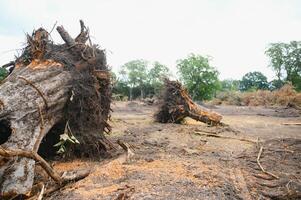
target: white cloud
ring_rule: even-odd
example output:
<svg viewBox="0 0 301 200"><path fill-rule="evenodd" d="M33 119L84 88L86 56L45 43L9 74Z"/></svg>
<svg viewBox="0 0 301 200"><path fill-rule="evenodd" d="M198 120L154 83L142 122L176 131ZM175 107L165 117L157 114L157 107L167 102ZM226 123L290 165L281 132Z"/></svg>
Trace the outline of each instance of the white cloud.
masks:
<svg viewBox="0 0 301 200"><path fill-rule="evenodd" d="M157 60L170 66L175 72L175 61L192 52L213 57L213 63L221 73L221 78L239 78L247 72L257 70L261 71L272 78L273 72L267 67L268 63L263 51L269 42L299 40L301 33L301 18L298 14L301 8L296 7L296 1L261 0L245 1L234 0L226 1L217 0L213 1L207 0L154 0L150 1L142 0L112 0L92 1L78 2L69 0L65 1L42 1L38 0L24 1L5 1L5 9L13 17L28 22L27 26L20 27L20 32L30 32L34 28L38 28L41 24L49 30L56 20L59 24L63 24L70 33L75 36L79 30L78 19L83 19L90 28L95 41L108 50L108 60L115 70L124 63L132 59L142 58L150 60ZM9 49L19 47L15 42L2 44L4 39L0 37L1 48ZM61 41L57 33L53 33L53 39ZM23 37L16 39L20 41Z"/></svg>

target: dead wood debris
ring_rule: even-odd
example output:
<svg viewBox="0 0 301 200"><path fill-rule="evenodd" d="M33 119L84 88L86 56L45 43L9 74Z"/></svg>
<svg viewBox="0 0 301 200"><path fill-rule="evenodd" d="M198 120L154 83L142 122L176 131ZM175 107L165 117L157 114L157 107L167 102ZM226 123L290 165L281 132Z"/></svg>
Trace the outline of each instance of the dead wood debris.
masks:
<svg viewBox="0 0 301 200"><path fill-rule="evenodd" d="M255 140L243 138L238 138L234 137L226 136L219 135L215 133L209 133L197 131L194 132L194 133L201 136L212 137L224 139L238 140L241 141L253 143L258 143L258 140Z"/></svg>
<svg viewBox="0 0 301 200"><path fill-rule="evenodd" d="M125 187L117 189L120 191L121 190L122 192L118 194L118 196L114 199L117 200L126 200L130 199L134 192L135 192L135 188L127 185L125 185Z"/></svg>
<svg viewBox="0 0 301 200"><path fill-rule="evenodd" d="M126 153L126 160L123 162L130 161L133 156L135 155L133 151L130 146L131 146L131 145L127 143L120 140L117 141L117 142L123 149Z"/></svg>
<svg viewBox="0 0 301 200"><path fill-rule="evenodd" d="M301 125L301 122L289 122L287 123L281 123L284 125Z"/></svg>
<svg viewBox="0 0 301 200"><path fill-rule="evenodd" d="M32 152L20 150L14 150L6 149L1 146L0 147L0 155L4 157L24 157L34 159L45 171L53 180L59 184L63 184L72 181L76 180L80 177L74 176L76 175L70 176L71 175L67 176L66 174L60 175L56 172L53 169L44 159L35 152L33 150ZM86 176L90 173L88 173L84 175Z"/></svg>
<svg viewBox="0 0 301 200"><path fill-rule="evenodd" d="M279 177L270 172L266 171L262 166L260 162L260 158L263 151L263 146L261 146L257 157L257 161L256 159L258 165L263 172L277 179L279 179Z"/></svg>
<svg viewBox="0 0 301 200"><path fill-rule="evenodd" d="M244 176L247 181L246 183L251 195L254 199L301 199L301 177L299 171L300 171L301 153L301 140L293 138L286 138L284 139L275 139L262 142L259 146L255 145L245 151L238 157L239 161L239 166L242 170Z"/></svg>
<svg viewBox="0 0 301 200"><path fill-rule="evenodd" d="M67 185L70 183L73 183L80 180L85 178L90 174L90 170L88 169L86 170L81 170L64 172L61 177L62 177L63 181L59 184L49 184L48 188L44 187L44 189L42 187L44 184L40 182L35 186L33 186L33 190L41 189L39 193L35 193L34 191L31 192L28 197L27 200L34 200L38 198L41 194L43 189L43 196L45 197L49 196L55 192L65 187L71 187Z"/></svg>

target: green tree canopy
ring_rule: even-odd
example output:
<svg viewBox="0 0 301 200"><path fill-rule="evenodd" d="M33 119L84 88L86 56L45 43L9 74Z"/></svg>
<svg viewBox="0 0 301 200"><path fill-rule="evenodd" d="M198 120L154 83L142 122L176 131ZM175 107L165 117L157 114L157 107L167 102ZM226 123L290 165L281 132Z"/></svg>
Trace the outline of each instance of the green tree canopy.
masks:
<svg viewBox="0 0 301 200"><path fill-rule="evenodd" d="M177 67L181 80L187 88L193 99L199 100L203 100L210 99L215 93L219 86L218 75L219 74L217 70L209 64L209 59L200 55L190 54L187 58L178 60L177 63Z"/></svg>
<svg viewBox="0 0 301 200"><path fill-rule="evenodd" d="M297 90L301 90L301 41L292 41L289 43L271 43L265 52L265 53L270 59L270 65L275 72L278 79L279 80L288 81L292 83L296 88Z"/></svg>
<svg viewBox="0 0 301 200"><path fill-rule="evenodd" d="M250 72L246 74L245 74L240 82L240 86L239 86L241 91L246 91L254 89L256 90L259 89L268 89L269 87L269 85L267 81L267 77L260 72L256 71L254 72Z"/></svg>
<svg viewBox="0 0 301 200"><path fill-rule="evenodd" d="M280 89L285 83L285 82L280 79L275 79L269 82L269 89L272 90Z"/></svg>
<svg viewBox="0 0 301 200"><path fill-rule="evenodd" d="M230 79L226 79L221 81L220 82L221 86L221 90L224 91L235 91L239 90L239 82L241 81L237 80Z"/></svg>
<svg viewBox="0 0 301 200"><path fill-rule="evenodd" d="M169 71L168 67L162 64L157 61L155 61L152 65L152 66L148 73L148 77L149 83L153 89L154 90L154 94L158 94L161 89L163 85L163 80L164 78L169 76Z"/></svg>
<svg viewBox="0 0 301 200"><path fill-rule="evenodd" d="M146 95L151 95L158 94L163 85L163 77L169 76L169 69L164 65L156 61L152 63L145 60L139 59L141 60L134 60L126 63L121 67L121 71L119 72L120 78L117 79L116 87L121 87L114 90L116 91L120 91L124 92L127 86L129 90L129 98L132 99L137 97L137 90L140 90L140 96L142 99Z"/></svg>
<svg viewBox="0 0 301 200"><path fill-rule="evenodd" d="M123 79L131 85L132 87L137 86L141 86L146 82L147 76L147 68L148 62L145 60L139 59L141 60L136 60L130 61L124 64L121 68L120 74L121 74Z"/></svg>
<svg viewBox="0 0 301 200"><path fill-rule="evenodd" d="M122 81L123 81L128 84L128 85L130 88L130 99L131 101L133 97L132 94L132 89L135 87L139 87L139 88L141 92L141 98L145 97L144 96L144 86L147 80L147 67L148 63L146 60L140 59L141 60L136 60L130 61L124 64L121 68L121 69L120 73L122 77Z"/></svg>

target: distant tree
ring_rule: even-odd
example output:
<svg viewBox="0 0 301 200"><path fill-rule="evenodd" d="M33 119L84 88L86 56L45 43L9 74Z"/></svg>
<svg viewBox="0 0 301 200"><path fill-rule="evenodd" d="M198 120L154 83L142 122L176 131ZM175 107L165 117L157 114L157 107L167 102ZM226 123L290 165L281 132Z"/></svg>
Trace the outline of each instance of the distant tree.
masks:
<svg viewBox="0 0 301 200"><path fill-rule="evenodd" d="M269 82L269 89L272 90L280 89L285 83L285 82L280 79L275 79Z"/></svg>
<svg viewBox="0 0 301 200"><path fill-rule="evenodd" d="M4 68L0 68L0 81L4 79L5 79L8 74L8 71Z"/></svg>
<svg viewBox="0 0 301 200"><path fill-rule="evenodd" d="M114 95L117 99L123 97L127 96L128 98L129 94L129 88L126 82L119 77L113 72L111 72L111 78L113 89L112 88L113 97Z"/></svg>
<svg viewBox="0 0 301 200"><path fill-rule="evenodd" d="M219 86L218 75L219 74L217 70L209 64L209 59L200 55L190 54L187 58L183 59L177 61L177 68L181 79L184 83L187 88L193 99L198 100L203 100L210 99L215 93Z"/></svg>
<svg viewBox="0 0 301 200"><path fill-rule="evenodd" d="M148 77L149 83L152 89L154 94L158 94L161 89L163 85L163 81L164 77L168 77L169 75L169 71L168 67L156 61L152 64L152 68L151 68L148 73Z"/></svg>
<svg viewBox="0 0 301 200"><path fill-rule="evenodd" d="M244 75L241 81L240 82L240 86L239 86L241 91L246 91L254 89L254 90L263 89L261 90L268 89L269 87L269 85L267 81L267 77L265 76L260 72L254 71L256 72L250 72Z"/></svg>
<svg viewBox="0 0 301 200"><path fill-rule="evenodd" d="M130 100L134 99L133 98L133 88L135 87L139 87L140 91L140 94L141 98L144 98L144 85L146 84L147 80L147 68L148 62L145 60L139 59L141 60L135 60L125 63L121 68L120 74L122 78L121 79L129 86L130 90Z"/></svg>
<svg viewBox="0 0 301 200"><path fill-rule="evenodd" d="M239 90L239 80L227 79L220 81L221 87L221 91L235 91Z"/></svg>
<svg viewBox="0 0 301 200"><path fill-rule="evenodd" d="M301 41L292 41L289 43L271 43L265 52L265 53L270 59L270 65L275 72L278 79L284 81L291 82L296 89L300 91L301 89Z"/></svg>
<svg viewBox="0 0 301 200"><path fill-rule="evenodd" d="M111 71L110 73L111 79L112 84L114 85L117 81L118 78L115 72Z"/></svg>

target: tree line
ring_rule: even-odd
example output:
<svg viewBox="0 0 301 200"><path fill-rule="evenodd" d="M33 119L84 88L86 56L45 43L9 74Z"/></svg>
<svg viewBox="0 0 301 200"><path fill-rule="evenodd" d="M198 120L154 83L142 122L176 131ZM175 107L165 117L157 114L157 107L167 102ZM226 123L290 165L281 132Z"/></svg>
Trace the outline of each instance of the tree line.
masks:
<svg viewBox="0 0 301 200"><path fill-rule="evenodd" d="M186 58L177 60L176 64L178 77L188 90L194 100L208 100L215 96L218 91L241 91L268 90L273 90L278 89L286 83L291 83L297 91L301 91L301 41L292 41L288 43L271 43L266 49L265 54L270 59L270 66L275 73L276 79L269 82L264 74L258 71L249 72L243 76L241 80L234 80L230 79L224 80L218 80L219 71L209 63L211 58L196 54L189 54ZM113 94L121 96L125 96L129 99L151 97L155 95L159 95L161 89L163 85L163 79L171 75L168 67L158 62L150 62L142 59L128 62L124 64L118 74L113 74L114 85Z"/></svg>
<svg viewBox="0 0 301 200"><path fill-rule="evenodd" d="M185 58L177 60L176 65L178 78L186 87L194 100L207 100L212 98L220 91L241 91L268 90L273 90L278 89L286 83L291 83L297 91L301 91L301 41L292 41L288 43L270 43L266 49L265 54L268 57L270 62L269 66L275 73L276 79L268 82L267 77L260 72L256 71L250 72L244 75L241 80L231 80L233 79L221 80L218 77L219 73L215 67L210 64L211 57L194 54L190 54ZM156 61L152 62L141 59L130 61L121 66L120 71L116 74L112 72L113 94L116 99L120 99L125 98L130 100L140 98L158 96L163 86L163 81L165 77L170 78L171 74L167 66ZM8 73L4 68L0 68L0 80L4 79Z"/></svg>

